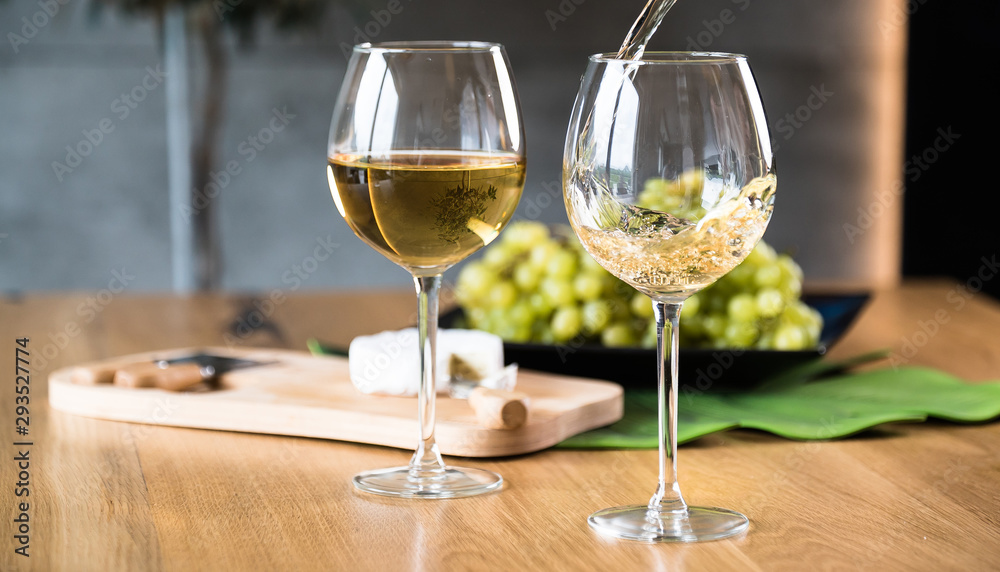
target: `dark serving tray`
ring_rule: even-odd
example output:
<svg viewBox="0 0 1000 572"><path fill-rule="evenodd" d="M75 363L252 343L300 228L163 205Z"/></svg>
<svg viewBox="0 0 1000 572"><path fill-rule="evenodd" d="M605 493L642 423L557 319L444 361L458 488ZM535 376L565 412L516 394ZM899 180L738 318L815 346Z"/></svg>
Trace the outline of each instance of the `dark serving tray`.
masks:
<svg viewBox="0 0 1000 572"><path fill-rule="evenodd" d="M823 315L824 323L817 348L797 351L707 349L681 348L679 359L679 386L681 390L718 391L745 389L793 367L821 357L848 329L869 299L867 294L849 295L805 295L803 300ZM591 344L575 346L504 342L505 363L517 363L524 368L568 375L609 380L627 387L656 388L656 353L654 349L632 348L612 348ZM453 327L463 316L460 308L440 316L440 327Z"/></svg>

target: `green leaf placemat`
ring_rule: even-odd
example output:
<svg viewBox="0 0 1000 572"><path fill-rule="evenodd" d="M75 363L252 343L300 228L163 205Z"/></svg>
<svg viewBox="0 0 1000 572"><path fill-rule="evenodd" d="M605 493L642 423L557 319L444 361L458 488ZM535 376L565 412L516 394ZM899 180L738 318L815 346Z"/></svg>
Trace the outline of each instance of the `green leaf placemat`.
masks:
<svg viewBox="0 0 1000 572"><path fill-rule="evenodd" d="M832 439L848 436L884 423L923 421L930 417L956 422L984 422L1000 416L1000 382L970 384L940 371L922 367L890 368L854 373L847 371L852 367L884 358L888 352L880 351L841 361L817 360L781 373L752 390L734 393L704 393L683 385L678 397L678 443L684 443L712 433L737 428L755 429L796 440ZM624 395L624 417L616 423L571 437L556 446L563 448L654 448L658 446L656 389L646 390L627 390ZM311 353L346 355L343 351L309 340Z"/></svg>
<svg viewBox="0 0 1000 572"><path fill-rule="evenodd" d="M724 394L685 392L679 393L678 442L683 443L714 432L737 428L757 429L791 439L808 440L844 437L884 423L906 421L922 421L930 417L957 422L983 422L1000 416L1000 382L968 384L959 379L937 370L916 367L876 370L859 373L841 373L820 379L815 378L876 357L872 354L841 363L815 362L770 381L757 390ZM580 434L556 445L565 448L657 448L657 397L655 391L627 391L625 395L625 413L622 420L609 426Z"/></svg>

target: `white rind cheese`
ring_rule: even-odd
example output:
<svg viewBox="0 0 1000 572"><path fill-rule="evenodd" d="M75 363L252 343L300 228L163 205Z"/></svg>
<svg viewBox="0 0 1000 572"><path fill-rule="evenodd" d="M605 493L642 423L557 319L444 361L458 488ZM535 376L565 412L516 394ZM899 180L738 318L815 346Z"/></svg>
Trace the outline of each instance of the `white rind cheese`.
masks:
<svg viewBox="0 0 1000 572"><path fill-rule="evenodd" d="M351 342L349 350L349 370L352 383L361 393L403 396L414 396L418 395L420 376L420 354L416 327L395 331L386 331L368 336L359 336ZM476 330L438 329L437 348L436 390L440 393L449 391L449 365L452 354L459 358L483 377L493 376L504 368L502 339L494 334Z"/></svg>

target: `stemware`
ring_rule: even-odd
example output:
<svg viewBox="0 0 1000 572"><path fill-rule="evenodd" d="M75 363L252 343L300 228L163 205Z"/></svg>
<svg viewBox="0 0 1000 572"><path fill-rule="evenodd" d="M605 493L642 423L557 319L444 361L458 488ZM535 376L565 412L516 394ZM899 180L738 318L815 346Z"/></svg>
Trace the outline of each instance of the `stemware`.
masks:
<svg viewBox="0 0 1000 572"><path fill-rule="evenodd" d="M408 466L364 472L354 477L354 484L361 490L383 495L413 498L448 498L470 496L501 488L503 478L490 471L445 466L434 437L438 295L443 272L496 238L514 212L523 188L525 172L525 145L519 103L506 52L500 44L477 42L393 42L355 45L333 114L328 145L328 180L337 208L356 236L413 276L418 302L418 340L420 359L418 406L419 442Z"/></svg>
<svg viewBox="0 0 1000 572"><path fill-rule="evenodd" d="M625 60L608 53L591 56L577 96L566 139L563 168L564 198L571 224L586 249L605 269L652 298L658 334L659 482L648 504L603 509L589 516L589 524L599 532L622 538L646 541L696 541L723 538L744 532L750 524L744 515L727 509L689 506L682 497L676 475L677 374L679 317L684 300L731 270L747 256L763 234L771 215L776 179L766 120L755 82L745 56L725 53L647 52L637 59Z"/></svg>

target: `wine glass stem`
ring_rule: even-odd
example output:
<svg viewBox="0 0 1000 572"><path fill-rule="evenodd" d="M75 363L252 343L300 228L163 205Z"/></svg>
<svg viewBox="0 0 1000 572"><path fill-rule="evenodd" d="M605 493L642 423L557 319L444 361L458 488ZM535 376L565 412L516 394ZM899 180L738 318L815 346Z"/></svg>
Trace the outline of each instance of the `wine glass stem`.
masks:
<svg viewBox="0 0 1000 572"><path fill-rule="evenodd" d="M648 504L650 512L684 512L688 507L682 497L677 480L677 467L676 450L677 444L678 364L679 317L683 302L667 302L654 300L653 305L657 327L658 387L659 472L658 488Z"/></svg>
<svg viewBox="0 0 1000 572"><path fill-rule="evenodd" d="M420 427L420 440L410 463L410 473L413 478L429 478L444 471L444 463L435 440L436 352L439 290L442 279L441 274L432 276L414 276L414 280L418 302L418 341L420 349L420 379L418 399L418 419Z"/></svg>

